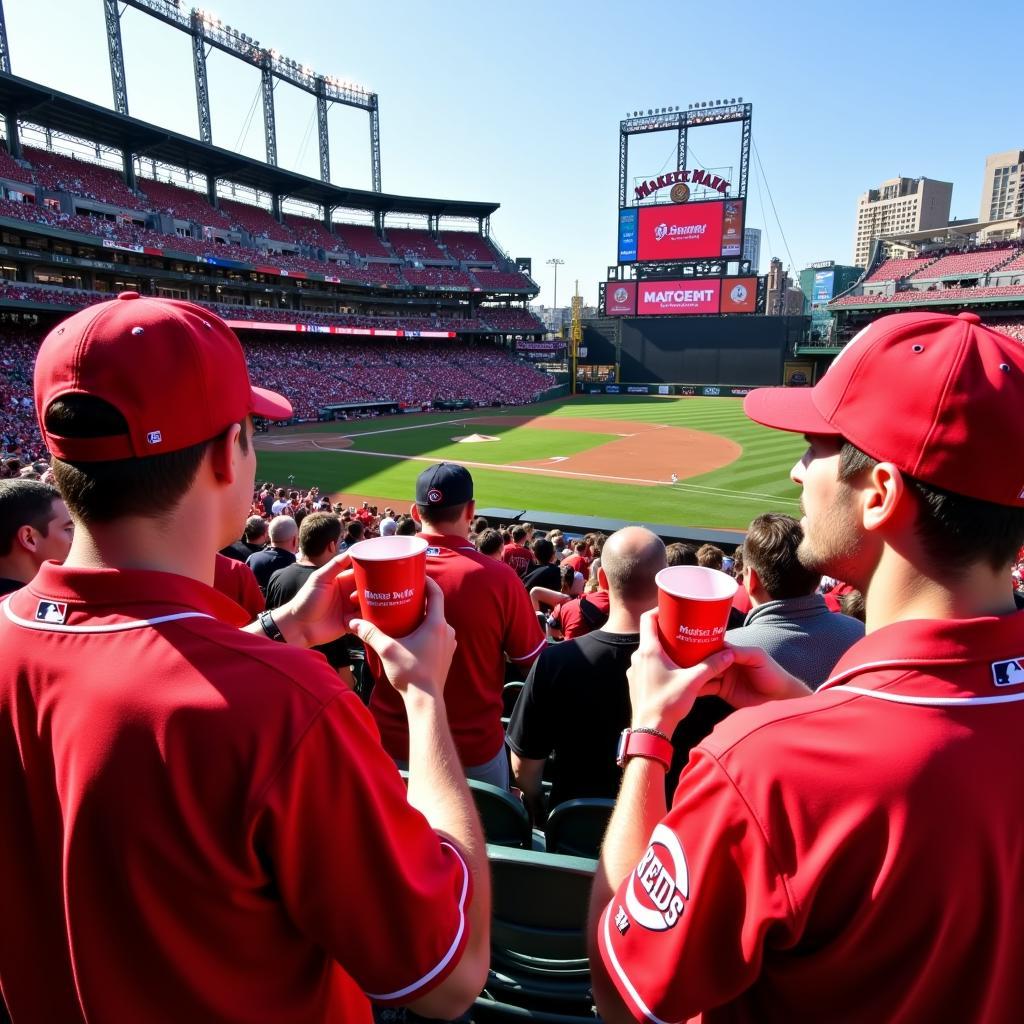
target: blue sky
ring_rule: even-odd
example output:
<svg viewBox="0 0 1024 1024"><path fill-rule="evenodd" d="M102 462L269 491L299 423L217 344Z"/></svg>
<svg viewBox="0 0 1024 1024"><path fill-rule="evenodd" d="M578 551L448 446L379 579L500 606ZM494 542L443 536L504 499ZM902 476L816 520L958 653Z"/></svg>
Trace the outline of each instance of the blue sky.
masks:
<svg viewBox="0 0 1024 1024"><path fill-rule="evenodd" d="M977 216L985 154L1024 146L1024 111L1012 58L1001 44L1024 35L1024 5L1000 2L983 17L998 38L967 38L977 20L951 2L828 4L640 4L522 0L514 5L445 0L359 4L314 0L209 0L209 8L226 23L316 70L362 83L380 94L383 183L386 192L499 201L492 234L511 255L532 256L544 304L552 302L550 257L560 257L559 300L563 305L576 278L587 302L596 300L597 284L615 258L618 122L629 111L741 95L754 104L753 135L782 229L752 174L747 226L768 228L762 243L762 273L773 254L797 269L819 259L851 260L856 197L886 177L924 175L954 182L952 215ZM5 0L13 72L108 106L112 105L101 0ZM198 134L188 37L129 8L122 18L131 114L179 131ZM259 106L247 134L242 130L258 85L257 73L217 52L209 60L214 143L263 157ZM318 172L313 99L281 84L276 97L279 163L315 176ZM336 107L330 113L333 179L341 185L370 186L366 115ZM737 164L738 137L711 130L691 133L691 149L709 167ZM668 134L634 147L629 175L656 174L670 166L673 140Z"/></svg>

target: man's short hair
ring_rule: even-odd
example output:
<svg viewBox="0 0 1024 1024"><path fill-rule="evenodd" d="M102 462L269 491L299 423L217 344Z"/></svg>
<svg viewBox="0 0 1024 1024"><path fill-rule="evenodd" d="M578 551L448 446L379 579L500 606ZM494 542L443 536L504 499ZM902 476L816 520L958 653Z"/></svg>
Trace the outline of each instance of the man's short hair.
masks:
<svg viewBox="0 0 1024 1024"><path fill-rule="evenodd" d="M53 519L53 502L62 497L56 488L38 481L22 479L0 480L0 557L11 554L17 531L28 524L44 536L48 536L49 526Z"/></svg>
<svg viewBox="0 0 1024 1024"><path fill-rule="evenodd" d="M445 507L432 506L417 503L416 507L422 522L435 526L444 526L456 523L463 517L468 502Z"/></svg>
<svg viewBox="0 0 1024 1024"><path fill-rule="evenodd" d="M915 527L918 537L950 578L960 578L972 564L982 562L994 570L1002 569L1012 562L1024 543L1024 508L998 504L957 494L922 482L907 474L903 474L917 500L918 512ZM845 440L840 452L838 476L841 482L848 483L863 472L874 468L879 462Z"/></svg>
<svg viewBox="0 0 1024 1024"><path fill-rule="evenodd" d="M319 557L326 551L330 543L339 541L341 534L341 523L336 515L326 512L312 512L304 518L299 529L299 549L308 557Z"/></svg>
<svg viewBox="0 0 1024 1024"><path fill-rule="evenodd" d="M762 586L771 599L777 600L805 596L811 593L820 584L820 574L812 572L803 566L796 555L804 534L799 522L792 517L778 513L765 513L755 518L749 526L744 543L744 559L745 567L756 572Z"/></svg>
<svg viewBox="0 0 1024 1024"><path fill-rule="evenodd" d="M525 527L521 525L517 525L511 529L511 535L513 543L520 545L527 539L527 531Z"/></svg>
<svg viewBox="0 0 1024 1024"><path fill-rule="evenodd" d="M403 516L398 520L395 532L397 536L414 536L417 532L417 525L414 519L410 516Z"/></svg>
<svg viewBox="0 0 1024 1024"><path fill-rule="evenodd" d="M481 533L477 539L477 550L481 553L487 555L493 555L499 552L502 548L502 536L496 529L488 528Z"/></svg>
<svg viewBox="0 0 1024 1024"><path fill-rule="evenodd" d="M350 545L358 542L362 540L364 536L364 525L358 520L354 520L347 525L345 533L345 542Z"/></svg>
<svg viewBox="0 0 1024 1024"><path fill-rule="evenodd" d="M244 529L244 537L246 541L253 543L266 536L268 531L268 525L266 521L263 517L254 515L249 517L246 521Z"/></svg>
<svg viewBox="0 0 1024 1024"><path fill-rule="evenodd" d="M291 541L298 534L298 526L292 517L285 515L279 515L272 520L269 525L269 538L272 546L278 547Z"/></svg>
<svg viewBox="0 0 1024 1024"><path fill-rule="evenodd" d="M674 542L666 546L667 566L698 566L697 549L695 545L682 542Z"/></svg>
<svg viewBox="0 0 1024 1024"><path fill-rule="evenodd" d="M721 570L724 559L724 551L716 546L709 543L705 543L698 548L696 554L699 566Z"/></svg>
<svg viewBox="0 0 1024 1024"><path fill-rule="evenodd" d="M101 462L72 462L53 457L52 470L59 489L72 515L85 523L107 522L126 516L159 517L169 514L191 487L212 438L195 445L158 455ZM51 403L44 416L46 432L67 438L99 438L128 434L129 426L122 414L108 402L93 395L69 394ZM242 424L240 441L243 451L248 452L248 425Z"/></svg>
<svg viewBox="0 0 1024 1024"><path fill-rule="evenodd" d="M535 556L539 564L544 565L550 563L554 553L554 546L550 540L543 537L539 537L534 541L533 550Z"/></svg>
<svg viewBox="0 0 1024 1024"><path fill-rule="evenodd" d="M574 551L581 554L585 552L588 546L586 540L581 539L574 542L573 547Z"/></svg>

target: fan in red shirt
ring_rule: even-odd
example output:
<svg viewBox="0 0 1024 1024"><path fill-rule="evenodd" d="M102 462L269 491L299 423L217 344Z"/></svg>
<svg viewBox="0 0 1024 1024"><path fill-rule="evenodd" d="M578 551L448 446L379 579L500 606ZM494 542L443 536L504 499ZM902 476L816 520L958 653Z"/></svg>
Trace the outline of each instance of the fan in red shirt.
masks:
<svg viewBox="0 0 1024 1024"><path fill-rule="evenodd" d="M413 516L422 524L422 537L428 542L427 573L444 591L446 618L455 631L457 645L445 689L448 717L457 750L468 776L508 788L508 764L501 721L506 659L526 671L538 656L545 642L524 586L510 567L479 553L467 539L475 511L472 477L464 467L449 462L429 466L418 476ZM392 688L382 682L371 658L370 664L376 679L370 706L379 726L384 747L401 765L408 756L408 724Z"/></svg>
<svg viewBox="0 0 1024 1024"><path fill-rule="evenodd" d="M878 318L851 341L813 389L756 389L744 400L747 416L767 426L804 434L810 446L791 474L802 489L804 537L797 554L807 570L841 577L866 596L867 635L847 651L826 683L813 694L756 648L729 647L690 669L677 669L659 645L656 612L646 613L629 677L633 727L620 741L623 782L604 842L591 902L592 981L603 1020L734 1022L1013 1021L1024 1019L1018 953L1024 943L1024 815L1024 613L1016 612L1007 570L1024 537L1024 473L1004 455L1024 446L1024 350L1014 340L983 326L975 314L910 313ZM663 782L672 747L665 738L701 694L717 694L739 708L692 751L667 814Z"/></svg>
<svg viewBox="0 0 1024 1024"><path fill-rule="evenodd" d="M573 543L573 549L574 553L562 560L561 564L570 566L575 571L586 575L589 569L590 559L587 555L587 551L588 547L586 541L580 540Z"/></svg>
<svg viewBox="0 0 1024 1024"><path fill-rule="evenodd" d="M531 550L525 547L527 536L527 529L520 524L511 529L512 543L504 546L502 553L502 561L513 569L520 578L524 577L537 562Z"/></svg>
<svg viewBox="0 0 1024 1024"><path fill-rule="evenodd" d="M58 1022L371 1022L370 1001L410 1005L424 1016L450 1018L463 1012L484 984L489 956L489 891L484 840L447 726L442 685L454 647L440 592L430 583L425 623L400 643L357 621L357 634L381 656L406 714L410 739L408 790L382 749L370 714L316 653L301 649L336 638L354 611L346 557L321 566L292 600L253 623L240 607L213 588L216 551L230 542L251 496L256 463L251 416L288 417L288 401L250 385L241 345L223 321L199 305L127 294L74 314L45 337L34 368L36 408L58 483L75 523L74 542L63 565L47 561L27 587L0 602L0 761L4 773L0 793L0 985L13 1020Z"/></svg>

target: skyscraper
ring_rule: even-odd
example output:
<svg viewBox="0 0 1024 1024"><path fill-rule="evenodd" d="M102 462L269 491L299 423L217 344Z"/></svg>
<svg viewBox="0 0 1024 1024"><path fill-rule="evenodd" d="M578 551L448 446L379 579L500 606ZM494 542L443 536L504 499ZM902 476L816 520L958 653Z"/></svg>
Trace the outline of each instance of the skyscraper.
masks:
<svg viewBox="0 0 1024 1024"><path fill-rule="evenodd" d="M924 178L914 179L901 177L882 182L880 186L863 193L858 202L853 263L866 268L874 239L893 234L901 234L939 227L944 228L948 225L953 183Z"/></svg>
<svg viewBox="0 0 1024 1024"><path fill-rule="evenodd" d="M742 258L751 262L751 272L756 275L759 274L759 266L761 239L761 230L754 228L744 228Z"/></svg>
<svg viewBox="0 0 1024 1024"><path fill-rule="evenodd" d="M979 215L980 222L1001 220L1024 216L1024 150L1012 150L989 155L986 160L984 180Z"/></svg>

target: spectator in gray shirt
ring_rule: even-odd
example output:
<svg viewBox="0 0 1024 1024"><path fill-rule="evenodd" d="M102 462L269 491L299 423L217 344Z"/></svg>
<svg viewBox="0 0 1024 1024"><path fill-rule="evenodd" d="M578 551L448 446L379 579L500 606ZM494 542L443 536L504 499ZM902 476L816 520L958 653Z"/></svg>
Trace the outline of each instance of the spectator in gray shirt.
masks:
<svg viewBox="0 0 1024 1024"><path fill-rule="evenodd" d="M798 556L803 534L799 523L790 516L767 512L752 521L743 545L743 583L750 596L752 607L742 626L728 631L725 638L731 643L762 648L787 670L815 689L822 684L845 651L864 635L864 624L849 616L829 611L822 596L816 593L821 577L802 566Z"/></svg>

